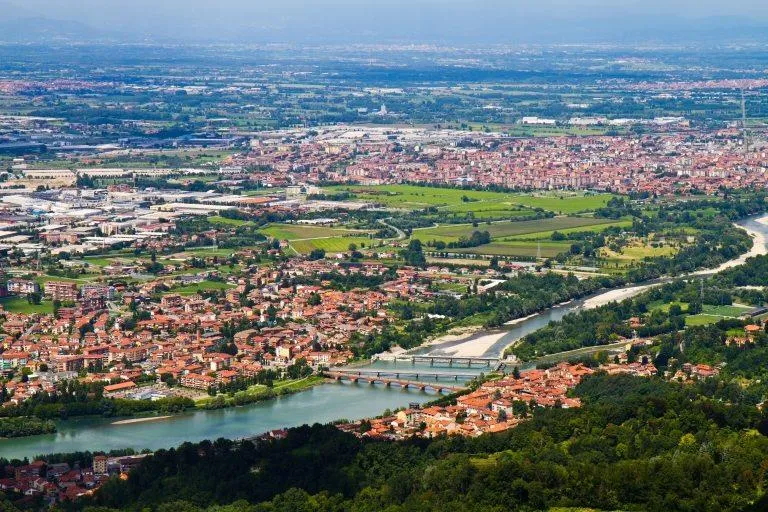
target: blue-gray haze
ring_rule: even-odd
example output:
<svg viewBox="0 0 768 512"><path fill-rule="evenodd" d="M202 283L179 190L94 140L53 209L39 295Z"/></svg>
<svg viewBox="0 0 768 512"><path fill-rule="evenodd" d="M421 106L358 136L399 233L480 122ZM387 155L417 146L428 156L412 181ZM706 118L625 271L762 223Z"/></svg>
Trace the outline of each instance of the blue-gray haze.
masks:
<svg viewBox="0 0 768 512"><path fill-rule="evenodd" d="M507 43L628 42L663 40L718 40L762 38L768 23L768 0L539 0L156 0L0 0L0 28L5 28L6 37L33 38L39 35L65 33L72 36L113 38L131 40L178 41L283 42L307 44L317 43L430 42L465 44Z"/></svg>

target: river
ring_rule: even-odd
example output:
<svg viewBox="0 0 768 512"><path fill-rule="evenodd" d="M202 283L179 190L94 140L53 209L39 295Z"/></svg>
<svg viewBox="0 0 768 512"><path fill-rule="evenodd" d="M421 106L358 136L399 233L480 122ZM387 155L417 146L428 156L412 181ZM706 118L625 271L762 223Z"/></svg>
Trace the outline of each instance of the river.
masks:
<svg viewBox="0 0 768 512"><path fill-rule="evenodd" d="M11 458L33 457L42 454L93 450L106 451L123 448L152 449L174 447L185 441L198 441L223 437L232 439L253 436L270 430L310 423L325 423L340 419L357 419L379 415L386 409L405 407L412 402L423 403L437 398L437 394L412 390L402 390L397 387L372 386L365 384L329 383L298 393L246 406L207 411L202 410L176 415L155 421L113 424L120 419L87 417L57 422L58 431L54 434L0 440L0 457Z"/></svg>
<svg viewBox="0 0 768 512"><path fill-rule="evenodd" d="M613 301L620 301L637 295L650 288L683 276L676 276L649 281L641 285L635 285L604 291L585 298L561 304L537 314L511 322L509 328L480 332L462 338L446 337L446 341L437 341L409 352L413 354L426 355L451 355L465 357L499 357L507 347L523 337L545 326L550 322L561 320L566 314L583 309L595 308ZM736 223L753 237L753 246L750 251L713 269L698 271L688 275L693 277L711 275L721 271L744 263L748 257L768 254L768 215L744 219Z"/></svg>
<svg viewBox="0 0 768 512"><path fill-rule="evenodd" d="M113 424L116 419L82 418L58 422L58 432L54 434L12 439L0 439L0 458L21 458L57 452L92 451L106 451L123 448L154 449L176 446L185 441L199 441L205 439L249 437L274 429L310 423L324 423L343 418L352 420L379 415L386 409L404 407L413 402L423 403L437 396L426 392L363 384L333 383L315 387L303 392L247 406L211 411L196 411L148 422ZM542 312L514 322L503 330L479 333L459 339L453 339L418 349L418 353L440 355L446 354L497 357L511 344L528 334L572 312L633 296L652 286L669 281L661 279L643 285L602 292L590 297L559 305ZM738 222L756 239L751 253L712 270L701 272L696 275L711 274L744 261L749 256L768 253L766 242L768 228L766 216L759 219L753 218ZM399 362L375 361L371 368L426 368L430 366ZM481 366L457 368L463 373L480 373L489 370Z"/></svg>

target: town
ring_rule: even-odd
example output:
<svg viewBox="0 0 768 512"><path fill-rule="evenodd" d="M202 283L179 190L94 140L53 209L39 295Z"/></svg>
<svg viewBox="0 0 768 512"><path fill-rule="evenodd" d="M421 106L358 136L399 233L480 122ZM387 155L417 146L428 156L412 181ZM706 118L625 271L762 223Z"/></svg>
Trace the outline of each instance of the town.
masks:
<svg viewBox="0 0 768 512"><path fill-rule="evenodd" d="M768 92L766 8L740 0L724 5L639 2L407 2L168 0L148 5L136 2L9 0L0 10L0 511L169 512L544 510L768 510L765 481L768 447Z"/></svg>

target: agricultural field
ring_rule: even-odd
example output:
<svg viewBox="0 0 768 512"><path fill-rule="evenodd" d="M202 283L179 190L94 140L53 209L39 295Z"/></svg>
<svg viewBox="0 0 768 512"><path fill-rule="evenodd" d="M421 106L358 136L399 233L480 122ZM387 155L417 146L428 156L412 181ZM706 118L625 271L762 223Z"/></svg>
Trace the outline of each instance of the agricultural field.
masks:
<svg viewBox="0 0 768 512"><path fill-rule="evenodd" d="M567 251L570 247L570 243L566 242L540 242L514 241L504 241L500 242L495 242L477 247L461 249L451 249L451 252L466 254L478 254L494 256L533 258L539 256L545 258L553 257L560 253Z"/></svg>
<svg viewBox="0 0 768 512"><path fill-rule="evenodd" d="M338 238L347 235L351 236L365 234L366 232L358 230L353 230L320 226L313 226L286 224L272 224L260 230L264 235L281 240L286 240L290 241L299 240L304 240L335 237Z"/></svg>
<svg viewBox="0 0 768 512"><path fill-rule="evenodd" d="M232 219L220 216L212 216L208 217L208 221L213 224L216 224L224 226L233 226L237 227L245 225L252 224L252 222L244 220L236 219Z"/></svg>
<svg viewBox="0 0 768 512"><path fill-rule="evenodd" d="M413 231L412 237L425 242L432 240L438 240L447 242L458 241L461 236L469 238L474 231L488 231L494 240L523 235L532 235L540 233L547 233L551 236L551 231L597 226L606 226L615 223L611 220L588 217L556 217L529 221L509 222L499 222L488 224L478 224L477 228L470 224L441 226L433 228L418 229Z"/></svg>
<svg viewBox="0 0 768 512"><path fill-rule="evenodd" d="M557 193L545 193L547 192L516 196L513 200L514 203L533 208L539 208L559 214L570 214L595 210L595 209L606 206L608 202L613 196L610 194L592 194L570 193L565 192Z"/></svg>
<svg viewBox="0 0 768 512"><path fill-rule="evenodd" d="M603 224L597 224L590 226L584 226L546 231L540 231L532 233L511 236L503 238L505 240L547 240L551 239L552 235L555 231L564 235L579 232L600 232L610 228L627 228L632 226L632 220L621 220L619 221L608 221Z"/></svg>
<svg viewBox="0 0 768 512"><path fill-rule="evenodd" d="M381 186L348 186L328 187L327 192L347 191L351 193L359 200L377 203L388 207L417 210L435 206L443 212L462 213L472 212L478 218L507 218L531 214L532 209L539 208L561 214L568 214L591 211L606 205L612 194L595 194L575 192L541 192L534 194L528 194L429 187L410 185L383 185Z"/></svg>
<svg viewBox="0 0 768 512"><path fill-rule="evenodd" d="M645 258L673 256L679 249L675 247L667 245L654 246L646 243L634 243L623 248L619 251L614 251L607 247L600 248L600 256L606 265L615 265L621 267L636 262L644 260Z"/></svg>
<svg viewBox="0 0 768 512"><path fill-rule="evenodd" d="M382 245L381 240L371 239L364 237L339 237L335 237L308 239L303 239L289 242L289 247L299 254L308 254L314 249L321 249L329 253L339 253L348 252L350 244L354 244L361 249Z"/></svg>

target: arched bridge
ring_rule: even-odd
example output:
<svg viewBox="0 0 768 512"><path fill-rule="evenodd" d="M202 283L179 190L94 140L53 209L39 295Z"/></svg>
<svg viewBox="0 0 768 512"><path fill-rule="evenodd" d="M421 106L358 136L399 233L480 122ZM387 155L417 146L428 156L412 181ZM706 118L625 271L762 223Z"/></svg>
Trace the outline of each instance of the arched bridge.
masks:
<svg viewBox="0 0 768 512"><path fill-rule="evenodd" d="M369 384L381 383L387 386L397 385L405 389L408 388L418 389L422 391L426 390L427 388L432 389L439 393L446 391L451 392L457 392L466 389L462 386L435 382L434 383L388 377L366 372L352 371L326 371L325 375L338 381L343 380L348 380L352 382L365 382Z"/></svg>

